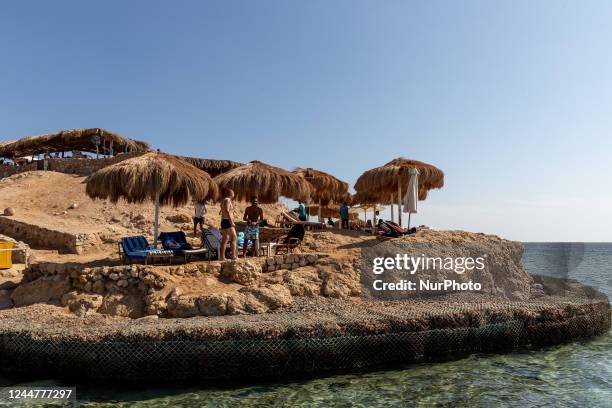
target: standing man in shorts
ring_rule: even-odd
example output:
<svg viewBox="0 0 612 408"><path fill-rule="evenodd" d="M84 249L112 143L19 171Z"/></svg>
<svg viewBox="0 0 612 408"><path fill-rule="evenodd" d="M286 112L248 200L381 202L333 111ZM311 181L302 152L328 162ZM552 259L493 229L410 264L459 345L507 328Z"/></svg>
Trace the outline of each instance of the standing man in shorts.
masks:
<svg viewBox="0 0 612 408"><path fill-rule="evenodd" d="M243 220L247 222L245 230L245 234L243 248L243 257L246 257L249 241L253 241L253 247L255 251L255 256L259 256L259 224L263 219L263 209L258 206L258 198L254 195L251 200L251 205L245 209Z"/></svg>
<svg viewBox="0 0 612 408"><path fill-rule="evenodd" d="M233 260L237 259L237 236L235 228L235 224L233 218L233 211L234 209L232 201L235 195L232 189L228 189L225 194L221 206L221 224L220 228L222 237L221 244L219 251L219 260L223 261L226 260L225 255L225 251L228 241L231 242L231 259Z"/></svg>

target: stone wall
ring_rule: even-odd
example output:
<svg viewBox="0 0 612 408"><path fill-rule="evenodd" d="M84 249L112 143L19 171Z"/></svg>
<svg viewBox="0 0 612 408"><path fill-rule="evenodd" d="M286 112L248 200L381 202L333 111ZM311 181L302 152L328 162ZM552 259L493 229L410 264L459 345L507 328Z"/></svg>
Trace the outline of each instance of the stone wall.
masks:
<svg viewBox="0 0 612 408"><path fill-rule="evenodd" d="M24 172L38 170L38 165L35 161L34 162L28 163L22 165L16 166L8 165L4 164L0 164L0 178L8 177L12 175Z"/></svg>
<svg viewBox="0 0 612 408"><path fill-rule="evenodd" d="M12 262L19 264L28 264L31 254L29 246L25 243L14 239L11 237L1 234L0 235L0 241L7 241L13 243L13 248L18 250L12 252Z"/></svg>
<svg viewBox="0 0 612 408"><path fill-rule="evenodd" d="M25 241L35 247L50 249L55 249L61 252L67 253L82 254L87 246L95 245L98 241L98 237L94 234L73 234L55 230L51 230L43 227L22 222L6 216L0 216L0 233L7 235L15 239Z"/></svg>
<svg viewBox="0 0 612 408"><path fill-rule="evenodd" d="M131 153L129 154L123 154L107 159L75 158L51 158L35 161L18 166L6 165L0 165L0 178L6 177L23 172L39 170L45 170L71 174L75 174L83 176L87 176L100 169L132 157L138 156L142 153Z"/></svg>

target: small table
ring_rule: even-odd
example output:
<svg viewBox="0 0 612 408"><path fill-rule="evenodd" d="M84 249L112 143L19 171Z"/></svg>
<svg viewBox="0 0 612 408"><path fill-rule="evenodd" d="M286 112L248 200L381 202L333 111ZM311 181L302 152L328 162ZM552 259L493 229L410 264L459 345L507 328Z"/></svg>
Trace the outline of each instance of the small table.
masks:
<svg viewBox="0 0 612 408"><path fill-rule="evenodd" d="M260 250L266 250L267 254L268 257L272 256L272 251L275 245L275 243L273 242L270 242L266 243L260 244Z"/></svg>
<svg viewBox="0 0 612 408"><path fill-rule="evenodd" d="M174 255L174 252L170 250L154 249L156 250L149 250L149 251L145 260L145 264L148 264L149 260L153 261L156 259L167 259L169 264L170 262L171 264L171 260Z"/></svg>

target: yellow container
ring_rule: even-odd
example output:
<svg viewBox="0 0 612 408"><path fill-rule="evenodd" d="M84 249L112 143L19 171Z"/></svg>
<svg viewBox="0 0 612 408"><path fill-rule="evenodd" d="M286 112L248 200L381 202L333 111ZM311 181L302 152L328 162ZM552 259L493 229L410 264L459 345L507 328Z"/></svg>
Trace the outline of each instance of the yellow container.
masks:
<svg viewBox="0 0 612 408"><path fill-rule="evenodd" d="M12 268L12 253L13 243L11 242L0 241L0 269L7 269Z"/></svg>

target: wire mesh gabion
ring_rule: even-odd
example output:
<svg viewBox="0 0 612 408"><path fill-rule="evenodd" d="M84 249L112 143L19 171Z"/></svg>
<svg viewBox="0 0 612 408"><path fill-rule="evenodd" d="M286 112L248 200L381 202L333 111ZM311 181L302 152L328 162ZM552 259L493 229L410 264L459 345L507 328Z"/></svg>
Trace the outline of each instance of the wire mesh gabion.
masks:
<svg viewBox="0 0 612 408"><path fill-rule="evenodd" d="M222 379L279 376L338 369L346 369L454 358L473 353L489 353L545 346L606 333L610 328L610 307L607 301L574 305L566 302L535 308L540 311L530 316L518 317L521 313L508 313L496 315L495 311L481 310L482 319L471 318L451 327L444 327L439 313L417 313L406 318L404 309L390 308L367 312L354 320L322 313L309 321L308 330L291 326L296 314L291 313L226 320L227 328L217 335L197 335L198 326L207 324L206 318L189 319L189 330L176 330L161 336L149 336L133 327L128 335L124 332L90 339L76 338L67 331L46 335L40 327L35 331L10 330L0 326L0 369L6 372L31 375L41 373L65 377L74 376L97 378L138 380L143 379ZM423 330L409 328L419 319L427 322L427 328ZM260 332L238 331L248 325L264 327ZM273 330L280 322L286 325L283 330ZM334 333L331 326L343 328ZM381 330L381 322L387 326Z"/></svg>

